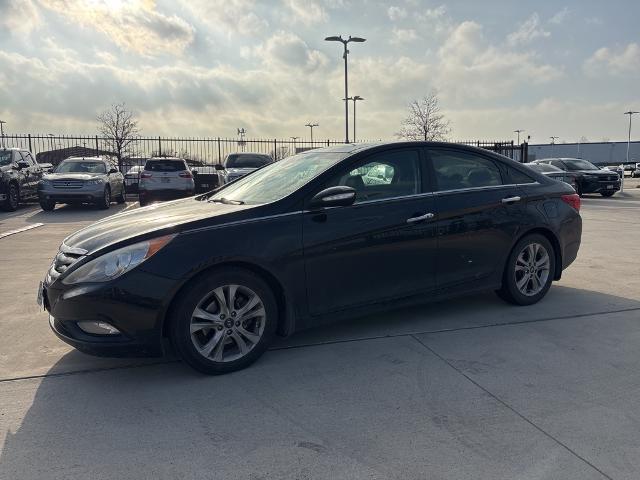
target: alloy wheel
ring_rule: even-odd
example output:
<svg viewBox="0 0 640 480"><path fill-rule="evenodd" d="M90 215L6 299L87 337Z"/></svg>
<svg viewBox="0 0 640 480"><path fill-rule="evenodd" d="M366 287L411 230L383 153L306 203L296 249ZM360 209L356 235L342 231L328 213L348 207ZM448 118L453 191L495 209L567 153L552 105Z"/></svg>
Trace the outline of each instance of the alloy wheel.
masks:
<svg viewBox="0 0 640 480"><path fill-rule="evenodd" d="M209 360L222 363L237 360L245 356L258 344L264 332L266 319L266 313L264 303L257 293L244 285L224 285L206 294L198 303L191 316L190 328L191 340L199 354Z"/></svg>
<svg viewBox="0 0 640 480"><path fill-rule="evenodd" d="M518 289L523 295L530 296L535 296L543 290L548 280L550 272L550 258L546 248L538 242L525 245L518 255L515 264L515 282Z"/></svg>

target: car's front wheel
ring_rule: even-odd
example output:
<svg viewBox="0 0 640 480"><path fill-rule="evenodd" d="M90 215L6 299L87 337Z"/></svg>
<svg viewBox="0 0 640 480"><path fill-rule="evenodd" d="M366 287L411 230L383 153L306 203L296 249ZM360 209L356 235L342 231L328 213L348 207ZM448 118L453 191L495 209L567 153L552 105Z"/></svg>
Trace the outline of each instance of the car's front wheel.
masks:
<svg viewBox="0 0 640 480"><path fill-rule="evenodd" d="M53 211L55 208L56 203L55 201L47 200L40 200L40 205L42 210L45 211Z"/></svg>
<svg viewBox="0 0 640 480"><path fill-rule="evenodd" d="M604 197L609 197L613 196L615 192L613 191L605 191L600 194Z"/></svg>
<svg viewBox="0 0 640 480"><path fill-rule="evenodd" d="M539 234L532 234L524 237L516 244L508 258L503 276L503 286L497 291L498 295L506 301L518 305L530 305L536 303L544 297L551 286L555 270L555 255L553 247L547 238Z"/></svg>
<svg viewBox="0 0 640 480"><path fill-rule="evenodd" d="M19 200L20 194L19 187L15 183L11 183L8 188L6 200L2 206L4 210L11 211L16 211L19 205Z"/></svg>
<svg viewBox="0 0 640 480"><path fill-rule="evenodd" d="M251 272L236 268L226 268L198 276L184 291L173 306L171 317L171 338L175 348L185 362L195 369L206 374L224 374L247 367L261 356L269 345L274 335L278 320L278 310L274 295L267 283Z"/></svg>

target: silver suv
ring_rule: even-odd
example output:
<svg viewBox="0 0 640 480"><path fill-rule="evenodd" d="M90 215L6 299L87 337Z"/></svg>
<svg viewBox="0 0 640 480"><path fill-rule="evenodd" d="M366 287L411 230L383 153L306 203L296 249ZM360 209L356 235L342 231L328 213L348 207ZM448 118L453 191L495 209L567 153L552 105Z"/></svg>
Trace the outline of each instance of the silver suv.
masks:
<svg viewBox="0 0 640 480"><path fill-rule="evenodd" d="M190 196L194 194L195 185L192 173L183 159L166 157L156 157L148 159L139 178L139 201L141 206L144 206L155 200L163 200L180 198Z"/></svg>
<svg viewBox="0 0 640 480"><path fill-rule="evenodd" d="M52 173L44 175L38 185L38 195L41 208L46 211L52 211L57 203L89 203L96 204L102 208L108 209L113 198L119 203L125 203L125 194L124 177L108 158L98 157L70 157L59 164Z"/></svg>

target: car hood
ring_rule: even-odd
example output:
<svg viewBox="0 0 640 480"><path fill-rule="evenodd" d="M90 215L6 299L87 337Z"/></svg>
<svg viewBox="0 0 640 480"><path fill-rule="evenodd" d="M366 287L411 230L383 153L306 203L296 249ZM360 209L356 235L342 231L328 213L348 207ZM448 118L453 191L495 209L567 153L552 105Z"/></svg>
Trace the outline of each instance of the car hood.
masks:
<svg viewBox="0 0 640 480"><path fill-rule="evenodd" d="M103 177L107 175L103 173L51 173L43 176L43 179L50 180L87 180L92 179L98 177Z"/></svg>
<svg viewBox="0 0 640 480"><path fill-rule="evenodd" d="M86 227L76 232L65 239L64 244L70 247L85 249L88 254L115 244L128 243L139 237L145 237L156 236L179 232L183 230L213 225L231 220L232 214L256 207L255 205L235 205L200 201L193 198L179 200L136 209L111 216Z"/></svg>

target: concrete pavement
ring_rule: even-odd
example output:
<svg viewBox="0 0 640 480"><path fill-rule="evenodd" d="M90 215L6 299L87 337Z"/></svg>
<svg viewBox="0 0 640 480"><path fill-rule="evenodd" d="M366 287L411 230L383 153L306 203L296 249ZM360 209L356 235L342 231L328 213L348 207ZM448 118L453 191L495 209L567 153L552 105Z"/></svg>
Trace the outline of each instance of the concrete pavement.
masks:
<svg viewBox="0 0 640 480"><path fill-rule="evenodd" d="M0 239L0 260L5 279L0 285L0 478L487 478L498 479L581 478L636 478L640 467L640 418L635 407L640 389L640 276L638 272L640 191L628 188L625 197L583 199L584 243L578 258L540 304L524 308L512 307L487 294L362 318L302 333L281 341L250 369L227 376L208 378L194 373L175 359L117 360L88 357L65 346L49 332L46 317L34 304L35 289L63 237L102 214L98 211L66 210L43 214L32 208L0 218L0 232L37 222L46 225Z"/></svg>

